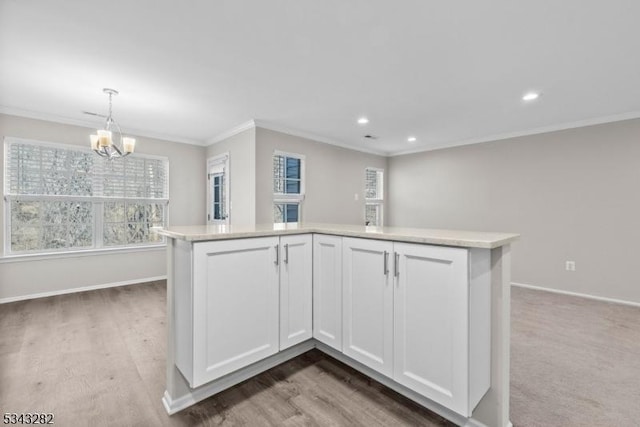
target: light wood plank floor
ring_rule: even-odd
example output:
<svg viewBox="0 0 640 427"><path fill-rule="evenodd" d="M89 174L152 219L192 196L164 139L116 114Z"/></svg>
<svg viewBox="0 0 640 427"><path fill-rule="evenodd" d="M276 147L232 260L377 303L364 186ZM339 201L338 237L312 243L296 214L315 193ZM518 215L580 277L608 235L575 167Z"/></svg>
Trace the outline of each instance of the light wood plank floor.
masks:
<svg viewBox="0 0 640 427"><path fill-rule="evenodd" d="M56 425L67 426L89 425L94 426L321 425L343 426L451 425L446 421L320 352L312 351L170 417L166 415L160 399L164 391L165 335L165 282L100 290L0 305L0 412L54 412ZM514 288L512 295L512 345L511 418L515 427L632 426L640 424L640 309L537 291Z"/></svg>
<svg viewBox="0 0 640 427"><path fill-rule="evenodd" d="M165 412L161 402L165 381L165 319L166 297L165 281L100 290L0 305L0 412L50 412L55 414L55 426L212 426L216 425L277 426L315 425L330 426L448 426L452 424L337 361L315 350L281 365L170 417Z"/></svg>

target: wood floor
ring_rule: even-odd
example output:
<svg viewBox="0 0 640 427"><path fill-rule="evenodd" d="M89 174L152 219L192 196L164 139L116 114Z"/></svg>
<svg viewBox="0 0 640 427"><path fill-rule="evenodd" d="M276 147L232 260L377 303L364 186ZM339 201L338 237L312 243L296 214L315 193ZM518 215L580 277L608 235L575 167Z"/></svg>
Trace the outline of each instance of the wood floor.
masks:
<svg viewBox="0 0 640 427"><path fill-rule="evenodd" d="M334 426L451 426L448 422L320 352L311 351L169 418L161 403L165 380L165 282L147 284L101 290L0 305L0 413L52 412L56 426L237 426L284 426L311 425ZM640 308L612 304L514 287L512 295L511 419L515 427L640 426Z"/></svg>
<svg viewBox="0 0 640 427"><path fill-rule="evenodd" d="M90 425L95 426L289 426L310 425L333 426L448 426L452 424L339 362L315 350L307 353L202 402L169 418L161 403L165 380L165 318L166 294L164 281L146 284L107 289L0 305L0 412L49 412L55 414L55 425L64 426Z"/></svg>

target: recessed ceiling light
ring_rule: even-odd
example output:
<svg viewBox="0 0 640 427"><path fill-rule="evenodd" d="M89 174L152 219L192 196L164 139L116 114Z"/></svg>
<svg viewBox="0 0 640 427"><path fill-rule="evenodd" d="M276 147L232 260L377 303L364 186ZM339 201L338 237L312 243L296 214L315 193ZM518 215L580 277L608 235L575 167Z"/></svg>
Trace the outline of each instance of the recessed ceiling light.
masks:
<svg viewBox="0 0 640 427"><path fill-rule="evenodd" d="M538 98L539 98L540 94L541 93L535 92L528 92L521 98L525 101L532 101Z"/></svg>
<svg viewBox="0 0 640 427"><path fill-rule="evenodd" d="M416 141L417 139L416 137L412 136L411 136L407 138L407 141L411 143Z"/></svg>
<svg viewBox="0 0 640 427"><path fill-rule="evenodd" d="M361 117L357 120L358 124L359 124L363 125L369 123L369 119L365 117Z"/></svg>

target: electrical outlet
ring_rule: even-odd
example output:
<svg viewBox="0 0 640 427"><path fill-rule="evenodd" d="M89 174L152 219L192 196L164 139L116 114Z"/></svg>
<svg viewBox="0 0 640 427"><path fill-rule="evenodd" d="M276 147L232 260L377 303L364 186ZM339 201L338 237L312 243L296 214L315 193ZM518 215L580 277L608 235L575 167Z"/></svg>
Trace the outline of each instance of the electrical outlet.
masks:
<svg viewBox="0 0 640 427"><path fill-rule="evenodd" d="M565 266L566 271L574 271L576 270L575 261L566 261Z"/></svg>
<svg viewBox="0 0 640 427"><path fill-rule="evenodd" d="M356 193L354 195L354 200L357 201L359 200L359 195L360 194Z"/></svg>

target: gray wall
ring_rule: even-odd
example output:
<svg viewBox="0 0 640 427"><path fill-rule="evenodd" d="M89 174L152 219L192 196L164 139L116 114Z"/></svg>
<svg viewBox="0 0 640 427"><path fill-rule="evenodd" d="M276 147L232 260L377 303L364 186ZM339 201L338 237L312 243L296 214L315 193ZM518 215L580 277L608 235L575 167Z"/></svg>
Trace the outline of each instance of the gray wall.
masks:
<svg viewBox="0 0 640 427"><path fill-rule="evenodd" d="M0 300L28 295L74 289L89 286L97 286L111 283L132 282L166 275L165 247L153 250L93 255L74 255L38 260L14 260L0 259ZM170 163L170 187L169 220L171 225L203 224L205 215L205 148L201 147L141 137L137 137L136 152L166 156ZM15 137L74 145L88 146L88 136L92 129L0 114L0 137ZM0 241L4 242L4 209L0 209ZM4 186L4 157L0 162L0 183ZM4 156L3 149L0 156Z"/></svg>
<svg viewBox="0 0 640 427"><path fill-rule="evenodd" d="M364 224L364 169L369 166L385 169L385 186L387 181L387 159L384 157L343 148L279 132L257 127L256 135L256 223L273 223L273 166L272 159L274 150L295 153L305 155L306 163L306 194L301 214L303 222L312 222L358 224ZM354 194L358 194L358 201L354 200ZM385 219L387 209L385 205Z"/></svg>
<svg viewBox="0 0 640 427"><path fill-rule="evenodd" d="M513 245L513 282L640 303L640 284L637 278L640 232L640 120L626 121L466 146L389 158L390 196L390 225L401 226L503 231L521 233L521 240ZM576 272L565 271L566 260L576 261Z"/></svg>
<svg viewBox="0 0 640 427"><path fill-rule="evenodd" d="M231 208L229 212L230 218L230 224L238 226L255 224L255 153L255 128L251 128L207 147L206 152L207 159L225 153L229 153L229 168L230 172L229 181L229 196Z"/></svg>

